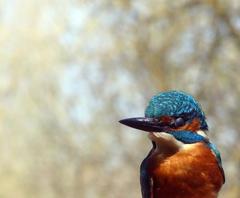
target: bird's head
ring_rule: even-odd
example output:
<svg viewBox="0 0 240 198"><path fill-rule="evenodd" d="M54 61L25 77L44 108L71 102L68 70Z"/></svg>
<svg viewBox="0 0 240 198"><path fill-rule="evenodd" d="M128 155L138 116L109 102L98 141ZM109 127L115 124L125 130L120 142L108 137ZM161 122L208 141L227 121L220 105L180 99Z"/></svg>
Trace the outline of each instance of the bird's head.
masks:
<svg viewBox="0 0 240 198"><path fill-rule="evenodd" d="M207 134L205 132L209 129L206 120L205 115L201 108L200 104L190 95L184 92L180 91L165 91L167 92L162 92L152 97L145 111L145 117L130 118L126 119L120 120L120 123L144 131L149 132L149 137L153 143L153 151L159 153L164 154L171 155L184 148L194 147L194 143L203 142L215 155L221 171L223 176L223 182L225 181L224 172L222 167L220 154L215 145L209 141Z"/></svg>
<svg viewBox="0 0 240 198"><path fill-rule="evenodd" d="M208 130L208 124L207 126L205 115L201 108L200 104L190 95L184 92L180 91L165 91L167 92L162 92L152 97L145 111L145 117L141 117L131 118L120 120L120 123L124 124L128 126L148 132L163 132L168 133L172 135L177 139L182 142L187 143L192 143L201 141L205 138L197 131L204 131Z"/></svg>

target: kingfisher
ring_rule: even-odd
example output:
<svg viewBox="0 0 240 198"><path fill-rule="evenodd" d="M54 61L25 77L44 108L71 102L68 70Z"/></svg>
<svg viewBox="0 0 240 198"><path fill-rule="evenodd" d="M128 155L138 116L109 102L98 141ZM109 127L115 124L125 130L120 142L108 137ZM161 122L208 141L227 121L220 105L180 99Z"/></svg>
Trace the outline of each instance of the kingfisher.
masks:
<svg viewBox="0 0 240 198"><path fill-rule="evenodd" d="M152 148L141 164L140 169L140 179L142 198L216 198L222 186L225 182L225 177L222 165L220 153L215 145L210 140L207 133L208 127L205 115L199 103L190 95L182 91L171 90L160 93L152 97L145 111L145 116L141 117L129 118L121 120L119 122L133 128L148 132L148 137L152 143Z"/></svg>

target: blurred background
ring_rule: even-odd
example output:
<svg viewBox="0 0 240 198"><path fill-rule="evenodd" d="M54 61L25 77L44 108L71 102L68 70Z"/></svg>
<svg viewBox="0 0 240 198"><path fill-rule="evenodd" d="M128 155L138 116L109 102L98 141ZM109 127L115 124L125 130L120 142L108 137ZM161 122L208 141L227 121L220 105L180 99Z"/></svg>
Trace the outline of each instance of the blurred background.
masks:
<svg viewBox="0 0 240 198"><path fill-rule="evenodd" d="M133 129L122 126L118 123L119 119L134 116L142 116L149 99L160 91L171 89L182 90L190 93L198 99L207 115L209 126L209 134L221 151L226 177L226 182L219 197L236 198L240 196L240 135L239 131L240 125L240 77L240 0L181 0L175 1L157 0L98 0L94 1L82 0L23 1L9 0L0 2L0 179L0 198L140 198L139 173L139 165L150 149L151 145L145 134Z"/></svg>

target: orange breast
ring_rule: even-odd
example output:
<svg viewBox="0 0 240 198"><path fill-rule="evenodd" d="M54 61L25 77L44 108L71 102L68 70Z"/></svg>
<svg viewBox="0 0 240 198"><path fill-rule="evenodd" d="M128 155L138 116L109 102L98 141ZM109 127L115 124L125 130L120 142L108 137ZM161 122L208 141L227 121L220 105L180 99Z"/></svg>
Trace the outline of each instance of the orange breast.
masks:
<svg viewBox="0 0 240 198"><path fill-rule="evenodd" d="M195 143L197 144L186 145L186 147L178 152L174 154L169 156L165 156L156 152L152 152L152 153L148 158L146 167L150 177L153 179L153 190L154 198L164 197L175 198L203 198L201 197L210 198L217 197L218 192L223 184L223 178L214 155L212 153L203 143Z"/></svg>

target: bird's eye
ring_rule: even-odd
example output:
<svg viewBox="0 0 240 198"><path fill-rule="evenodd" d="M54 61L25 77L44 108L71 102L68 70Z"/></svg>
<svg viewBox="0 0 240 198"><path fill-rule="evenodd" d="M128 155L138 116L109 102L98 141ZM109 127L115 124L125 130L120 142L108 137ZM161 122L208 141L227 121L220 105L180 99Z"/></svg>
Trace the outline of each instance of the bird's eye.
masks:
<svg viewBox="0 0 240 198"><path fill-rule="evenodd" d="M179 127L184 125L185 123L184 119L180 117L176 119L175 122L175 127Z"/></svg>

